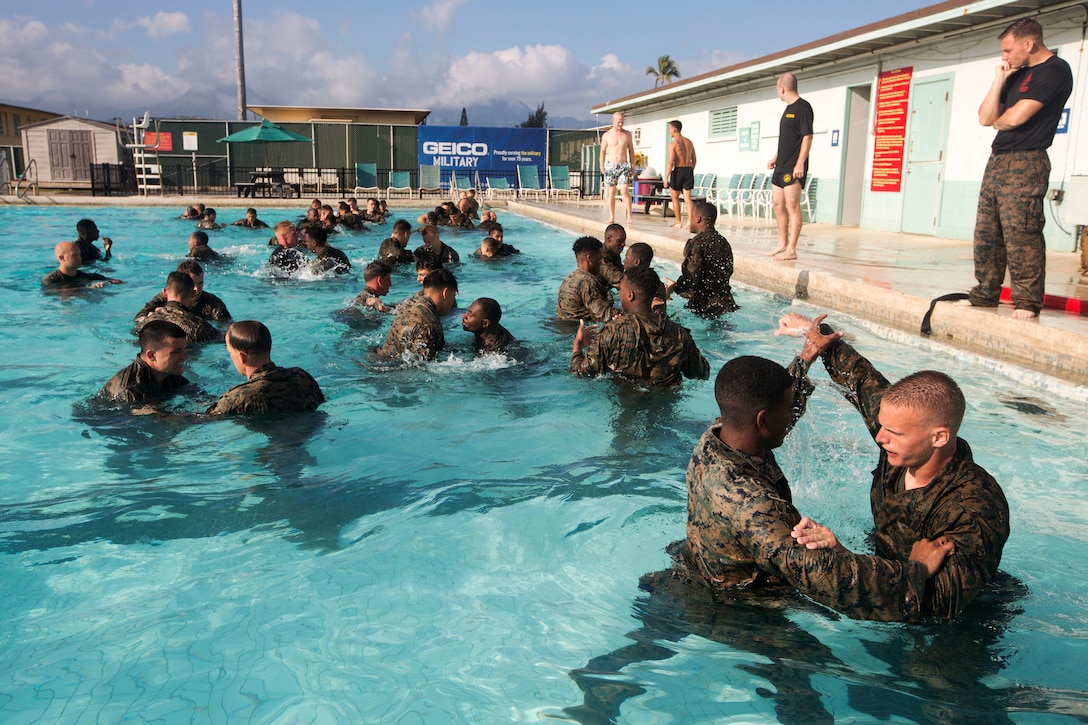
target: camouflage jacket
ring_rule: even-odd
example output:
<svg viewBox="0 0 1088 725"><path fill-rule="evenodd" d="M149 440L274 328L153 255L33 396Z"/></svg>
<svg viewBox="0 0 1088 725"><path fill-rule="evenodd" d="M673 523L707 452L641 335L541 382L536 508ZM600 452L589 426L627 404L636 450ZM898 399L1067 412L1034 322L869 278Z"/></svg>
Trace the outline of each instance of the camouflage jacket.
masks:
<svg viewBox="0 0 1088 725"><path fill-rule="evenodd" d="M214 261L222 259L221 255L213 249L206 245L201 245L194 248L187 253L186 257L202 262Z"/></svg>
<svg viewBox="0 0 1088 725"><path fill-rule="evenodd" d="M225 304L218 296L203 290L190 309L193 313L208 320L223 320L230 319L231 315ZM165 294L159 293L149 300L137 314L134 319L139 320L158 308L166 304Z"/></svg>
<svg viewBox="0 0 1088 725"><path fill-rule="evenodd" d="M624 274L623 264L622 260L618 254L614 255L610 254L607 249L603 249L599 275L609 287L618 288Z"/></svg>
<svg viewBox="0 0 1088 725"><path fill-rule="evenodd" d="M681 275L672 290L689 301L685 307L700 314L715 316L736 310L737 306L731 292L730 279L733 272L733 254L728 242L717 230L710 229L699 233L685 244Z"/></svg>
<svg viewBox="0 0 1088 725"><path fill-rule="evenodd" d="M968 442L958 438L956 453L943 471L925 487L906 491L904 483L905 468L891 466L883 449L873 473L870 501L874 519L877 555L901 561L908 560L913 543L922 538L933 539L943 535L955 542L955 552L927 584L922 612L927 616L950 618L958 614L993 577L999 566L1004 545L1010 533L1008 504L997 481L974 461ZM877 417L883 392L891 385L871 363L841 339L822 354L825 366L834 381L843 387L845 396L860 411L871 434L875 436L880 427Z"/></svg>
<svg viewBox="0 0 1088 725"><path fill-rule="evenodd" d="M406 264L411 263L415 260L412 252L406 249L396 240L390 237L381 242L378 252L377 259L391 265Z"/></svg>
<svg viewBox="0 0 1088 725"><path fill-rule="evenodd" d="M130 365L116 373L105 385L98 396L110 400L128 403L140 403L154 401L167 397L190 382L183 376L170 374L160 383L156 382L151 369L141 357L137 356L136 360Z"/></svg>
<svg viewBox="0 0 1088 725"><path fill-rule="evenodd" d="M474 349L477 354L500 353L505 352L515 341L514 336L504 327L498 323L494 323L492 329L483 333L474 335Z"/></svg>
<svg viewBox="0 0 1088 725"><path fill-rule="evenodd" d="M655 386L669 386L681 383L681 376L698 379L709 378L709 364L699 351L688 330L666 318L654 314L647 316L629 311L607 323L582 353L571 354L570 372L577 375L594 376L612 372L634 382Z"/></svg>
<svg viewBox="0 0 1088 725"><path fill-rule="evenodd" d="M307 262L305 257L297 248L290 248L279 246L271 253L269 259L269 264L273 267L290 274L297 272Z"/></svg>
<svg viewBox="0 0 1088 725"><path fill-rule="evenodd" d="M83 287L93 284L95 282L108 280L109 278L101 274L77 270L75 275L69 276L57 269L45 276L42 280L41 285L48 288L56 288L71 289Z"/></svg>
<svg viewBox="0 0 1088 725"><path fill-rule="evenodd" d="M325 399L317 382L305 371L300 368L281 368L270 362L251 374L247 381L229 390L214 404L208 408L207 414L234 414L297 413L314 411Z"/></svg>
<svg viewBox="0 0 1088 725"><path fill-rule="evenodd" d="M444 334L441 321L433 301L425 293L421 292L398 304L393 322L384 343L378 350L378 354L390 358L399 358L406 352L417 355L432 361L444 345Z"/></svg>
<svg viewBox="0 0 1088 725"><path fill-rule="evenodd" d="M445 265L456 264L460 261L459 255L455 250L442 242L440 249L437 253L432 250L425 244L418 247L415 251L415 257L426 256L434 256Z"/></svg>
<svg viewBox="0 0 1088 725"><path fill-rule="evenodd" d="M185 331L187 340L191 342L204 342L218 340L222 338L221 334L202 317L192 312L177 302L168 301L161 307L156 308L141 321L140 329L149 322L153 320L164 320L175 323Z"/></svg>
<svg viewBox="0 0 1088 725"><path fill-rule="evenodd" d="M564 280L559 289L555 315L561 319L574 320L585 319L606 322L613 317L613 296L600 277L581 269L576 269Z"/></svg>
<svg viewBox="0 0 1088 725"><path fill-rule="evenodd" d="M380 224L385 223L386 219L384 215L379 212L369 212L363 211L357 216L363 221Z"/></svg>
<svg viewBox="0 0 1088 725"><path fill-rule="evenodd" d="M311 264L311 271L316 274L324 274L330 272L341 274L351 271L352 267L350 261L345 253L339 249L326 245L316 252L315 258Z"/></svg>

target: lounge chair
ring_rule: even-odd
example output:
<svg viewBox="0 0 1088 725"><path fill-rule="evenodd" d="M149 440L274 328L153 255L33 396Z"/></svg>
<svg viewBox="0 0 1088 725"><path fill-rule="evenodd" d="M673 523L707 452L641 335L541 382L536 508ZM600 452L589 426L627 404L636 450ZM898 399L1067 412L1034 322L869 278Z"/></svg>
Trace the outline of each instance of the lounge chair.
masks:
<svg viewBox="0 0 1088 725"><path fill-rule="evenodd" d="M526 199L542 198L547 201L547 191L541 188L539 181L539 173L536 165L520 166L517 167L519 184L518 193L519 198Z"/></svg>
<svg viewBox="0 0 1088 725"><path fill-rule="evenodd" d="M366 195L380 196L380 189L377 182L377 163L356 163L355 166L357 179L357 183L354 189L354 196L359 197Z"/></svg>
<svg viewBox="0 0 1088 725"><path fill-rule="evenodd" d="M326 169L319 169L318 190L319 194L324 195L328 189L334 189L338 198L340 195L340 182L339 171L336 169Z"/></svg>
<svg viewBox="0 0 1088 725"><path fill-rule="evenodd" d="M391 171L389 177L389 185L385 192L385 199L400 198L414 198L414 191L411 185L410 172L406 171Z"/></svg>
<svg viewBox="0 0 1088 725"><path fill-rule="evenodd" d="M569 166L549 166L548 169L550 184L549 196L553 199L561 198L576 199L579 197L579 190L572 189L570 183Z"/></svg>
<svg viewBox="0 0 1088 725"><path fill-rule="evenodd" d="M509 199L516 198L517 194L517 190L511 186L505 177L486 177L487 187L487 197L492 200L497 199Z"/></svg>
<svg viewBox="0 0 1088 725"><path fill-rule="evenodd" d="M441 167L436 165L420 165L419 199L422 199L424 195L432 195L441 196L444 194L441 184Z"/></svg>
<svg viewBox="0 0 1088 725"><path fill-rule="evenodd" d="M809 177L802 192L800 203L804 211L808 211L808 220L811 224L814 218L814 207L817 199L818 189L818 179L815 177Z"/></svg>
<svg viewBox="0 0 1088 725"><path fill-rule="evenodd" d="M301 181L300 196L309 192L320 193L320 174L317 168L306 168L301 171Z"/></svg>
<svg viewBox="0 0 1088 725"><path fill-rule="evenodd" d="M450 189L451 199L457 203L461 191L466 191L477 188L472 183L471 179L467 176L457 176L456 171L451 171Z"/></svg>

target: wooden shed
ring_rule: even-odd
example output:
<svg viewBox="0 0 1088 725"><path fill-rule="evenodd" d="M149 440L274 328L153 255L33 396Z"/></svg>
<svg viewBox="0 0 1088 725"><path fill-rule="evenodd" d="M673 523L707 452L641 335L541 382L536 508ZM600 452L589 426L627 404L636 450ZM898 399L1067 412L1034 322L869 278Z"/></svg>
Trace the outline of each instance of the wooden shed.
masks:
<svg viewBox="0 0 1088 725"><path fill-rule="evenodd" d="M25 162L29 168L31 160L35 161L38 184L43 188L66 189L91 189L90 168L92 164L120 164L126 161L126 150L119 142L116 128L111 124L68 116L57 118L21 127L22 142Z"/></svg>

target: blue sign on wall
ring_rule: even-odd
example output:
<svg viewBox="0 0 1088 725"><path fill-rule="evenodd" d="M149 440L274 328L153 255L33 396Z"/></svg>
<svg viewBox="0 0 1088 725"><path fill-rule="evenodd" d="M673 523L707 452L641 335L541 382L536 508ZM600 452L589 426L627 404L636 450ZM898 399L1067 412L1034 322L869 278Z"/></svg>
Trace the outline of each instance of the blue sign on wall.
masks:
<svg viewBox="0 0 1088 725"><path fill-rule="evenodd" d="M419 126L418 131L418 155L420 165L436 165L442 167L443 181L448 180L451 170L460 175L474 176L476 172L501 171L516 173L517 166L536 165L540 177L545 178L547 129L500 128L449 126Z"/></svg>

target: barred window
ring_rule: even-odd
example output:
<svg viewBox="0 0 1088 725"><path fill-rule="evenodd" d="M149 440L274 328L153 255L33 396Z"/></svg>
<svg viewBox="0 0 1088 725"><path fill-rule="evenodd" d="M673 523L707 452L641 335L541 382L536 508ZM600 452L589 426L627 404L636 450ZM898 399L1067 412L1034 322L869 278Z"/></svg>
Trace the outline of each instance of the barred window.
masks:
<svg viewBox="0 0 1088 725"><path fill-rule="evenodd" d="M709 135L709 139L732 140L737 138L737 107L732 107L728 108L710 111Z"/></svg>
<svg viewBox="0 0 1088 725"><path fill-rule="evenodd" d="M637 146L641 144L641 127L637 127L633 129L632 134L633 145Z"/></svg>

